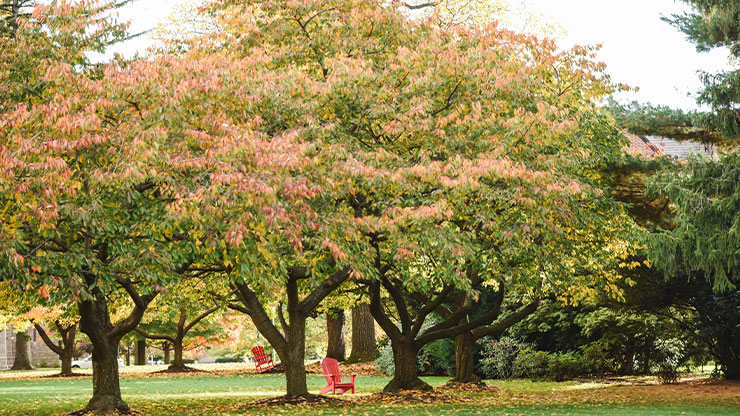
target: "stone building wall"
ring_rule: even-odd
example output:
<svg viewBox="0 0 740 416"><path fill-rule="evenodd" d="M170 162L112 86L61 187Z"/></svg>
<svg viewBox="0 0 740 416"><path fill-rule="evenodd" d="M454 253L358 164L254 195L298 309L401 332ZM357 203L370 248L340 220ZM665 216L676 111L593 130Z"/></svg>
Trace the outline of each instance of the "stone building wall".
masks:
<svg viewBox="0 0 740 416"><path fill-rule="evenodd" d="M29 328L27 332L31 338L30 342L30 346L32 361L36 367L57 367L60 365L59 360L59 356L47 347L40 336L34 328ZM10 325L4 330L0 332L0 370L4 370L12 367L15 356L15 332Z"/></svg>

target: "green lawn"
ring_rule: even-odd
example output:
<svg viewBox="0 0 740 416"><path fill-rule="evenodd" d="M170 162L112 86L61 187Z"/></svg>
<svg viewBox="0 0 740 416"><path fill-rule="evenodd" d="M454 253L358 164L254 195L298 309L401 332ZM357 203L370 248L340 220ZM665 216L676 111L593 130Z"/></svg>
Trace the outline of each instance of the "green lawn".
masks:
<svg viewBox="0 0 740 416"><path fill-rule="evenodd" d="M120 381L124 399L136 409L150 415L253 415L276 414L307 415L482 415L491 414L508 415L740 415L740 400L737 395L700 393L685 387L651 386L626 387L605 385L596 383L510 381L493 383L505 390L500 392L474 393L454 393L467 401L461 404L423 404L353 403L345 407L325 406L295 406L260 408L238 406L255 399L284 394L284 378L279 375L223 375L164 377L160 376L130 375ZM18 374L5 373L0 376L0 416L17 415L57 415L83 407L91 393L91 378L60 379L46 378L15 379ZM357 382L358 394L354 398L380 391L389 378L383 377L359 377ZM325 383L323 377L308 376L309 390L316 393ZM425 378L433 387L446 383L447 378ZM351 400L353 396L343 396Z"/></svg>

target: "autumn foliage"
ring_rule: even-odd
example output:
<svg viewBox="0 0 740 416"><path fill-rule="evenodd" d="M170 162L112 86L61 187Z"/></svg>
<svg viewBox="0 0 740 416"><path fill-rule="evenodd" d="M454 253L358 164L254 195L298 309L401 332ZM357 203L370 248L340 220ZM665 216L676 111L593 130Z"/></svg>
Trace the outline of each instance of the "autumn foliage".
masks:
<svg viewBox="0 0 740 416"><path fill-rule="evenodd" d="M433 19L411 22L395 9L367 0L253 2L222 0L203 9L217 29L149 59L87 67L79 63L80 52L104 44L100 39L61 56L37 57L24 74L40 91L17 99L0 115L0 210L0 270L19 287L80 304L83 333L98 323L114 338L134 329L157 294L188 279L217 278L237 294L241 305L288 365L288 395L307 395L303 362L306 318L325 297L342 284L363 285L370 291L399 286L401 297L477 294L479 284L510 289L527 302L549 293L574 303L600 289L617 296L615 266L631 249L621 232L629 226L622 210L603 195L599 174L605 160L622 149L617 133L596 107L596 101L615 89L587 46L559 52L553 41L519 34L490 25L441 27ZM57 32L37 29L34 36L77 39L86 36L90 21L66 3L38 8L26 25L53 28L47 15L61 20ZM113 407L124 408L115 380L94 393L114 397ZM23 37L3 45L3 55L30 49ZM265 317L276 306L280 327ZM421 329L402 319L400 332ZM379 324L388 332L394 324L387 318ZM114 302L116 314L107 309L105 297ZM91 400L91 407L111 405Z"/></svg>

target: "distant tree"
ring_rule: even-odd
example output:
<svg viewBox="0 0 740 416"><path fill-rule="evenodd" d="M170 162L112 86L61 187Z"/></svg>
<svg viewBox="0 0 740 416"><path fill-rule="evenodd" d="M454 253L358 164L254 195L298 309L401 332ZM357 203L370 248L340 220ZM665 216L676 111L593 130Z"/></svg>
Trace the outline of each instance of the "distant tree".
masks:
<svg viewBox="0 0 740 416"><path fill-rule="evenodd" d="M49 288L43 287L36 292L30 291L20 291L7 281L0 281L0 296L5 300L0 306L0 316L6 316L5 320L20 328L34 327L47 347L59 356L61 363L61 376L73 375L71 364L73 357L75 338L79 318L76 307L65 302L52 303L47 294ZM26 336L20 341L26 343L22 347L22 351L28 350ZM61 345L51 338L59 338ZM29 367L26 363L22 364L18 365ZM53 328L51 333L46 330Z"/></svg>
<svg viewBox="0 0 740 416"><path fill-rule="evenodd" d="M183 361L183 351L197 347L211 339L221 339L223 331L217 320L219 316L217 312L221 311L225 305L224 301L215 298L208 293L210 288L202 281L188 282L168 288L152 305L148 313L136 329L137 333L148 339L166 342L167 351L171 348L174 353L174 359L169 369L171 371L188 371ZM197 339L201 342L195 342L191 339Z"/></svg>
<svg viewBox="0 0 740 416"><path fill-rule="evenodd" d="M708 106L711 111L690 113L647 105L615 106L617 118L627 129L642 134L657 134L679 139L692 139L719 145L720 155L712 159L694 157L686 163L668 168L649 183L649 196L669 201L670 222L647 236L650 260L670 279L666 289L684 296L673 301L692 307L698 324L694 333L701 334L708 344L725 377L733 379L740 378L740 352L737 348L740 329L732 324L737 308L740 255L740 239L737 232L740 227L740 189L737 168L740 158L736 149L740 139L740 117L736 111L740 88L740 71L732 70L716 74L702 74L704 89L698 94L698 103ZM716 0L684 0L693 8L691 12L664 18L686 34L700 52L719 47L728 47L732 58L740 58L740 43L737 35L740 31L740 22L736 19L739 2ZM677 289L687 285L694 289L686 291Z"/></svg>
<svg viewBox="0 0 740 416"><path fill-rule="evenodd" d="M375 322L370 311L368 303L361 303L352 308L351 317L352 326L351 343L351 353L347 360L348 363L372 361L377 357L377 348L375 338Z"/></svg>
<svg viewBox="0 0 740 416"><path fill-rule="evenodd" d="M24 19L29 17L30 13L29 9L36 4L36 0L4 0L0 2L0 35L15 37L19 29L19 23Z"/></svg>
<svg viewBox="0 0 740 416"><path fill-rule="evenodd" d="M345 314L343 309L332 309L326 312L326 323L327 345L327 350L326 357L333 358L339 361L345 361L346 351L344 337Z"/></svg>

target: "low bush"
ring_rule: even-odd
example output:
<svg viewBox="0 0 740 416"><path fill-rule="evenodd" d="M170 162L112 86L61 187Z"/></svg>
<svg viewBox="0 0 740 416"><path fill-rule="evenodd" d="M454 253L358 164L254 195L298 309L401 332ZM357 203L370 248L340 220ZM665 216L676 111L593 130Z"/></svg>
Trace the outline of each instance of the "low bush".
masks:
<svg viewBox="0 0 740 416"><path fill-rule="evenodd" d="M424 346L417 357L417 365L420 375L435 376L454 376L455 372L455 342L449 339L442 339L431 342Z"/></svg>
<svg viewBox="0 0 740 416"><path fill-rule="evenodd" d="M503 337L499 339L484 338L478 341L482 346L481 370L486 378L499 379L510 379L525 376L519 365L524 362L516 360L522 351L532 348L530 344L524 343L514 338L507 337Z"/></svg>
<svg viewBox="0 0 740 416"><path fill-rule="evenodd" d="M531 345L509 337L504 337L498 340L492 339L483 339L483 356L481 368L486 378L499 379L522 378L529 378L538 379L542 378L560 381L570 379L589 372L588 366L584 365L585 361L582 354L575 352L565 352L567 353L538 351Z"/></svg>
<svg viewBox="0 0 740 416"><path fill-rule="evenodd" d="M243 358L231 357L220 357L215 359L215 363L238 363L243 362Z"/></svg>

